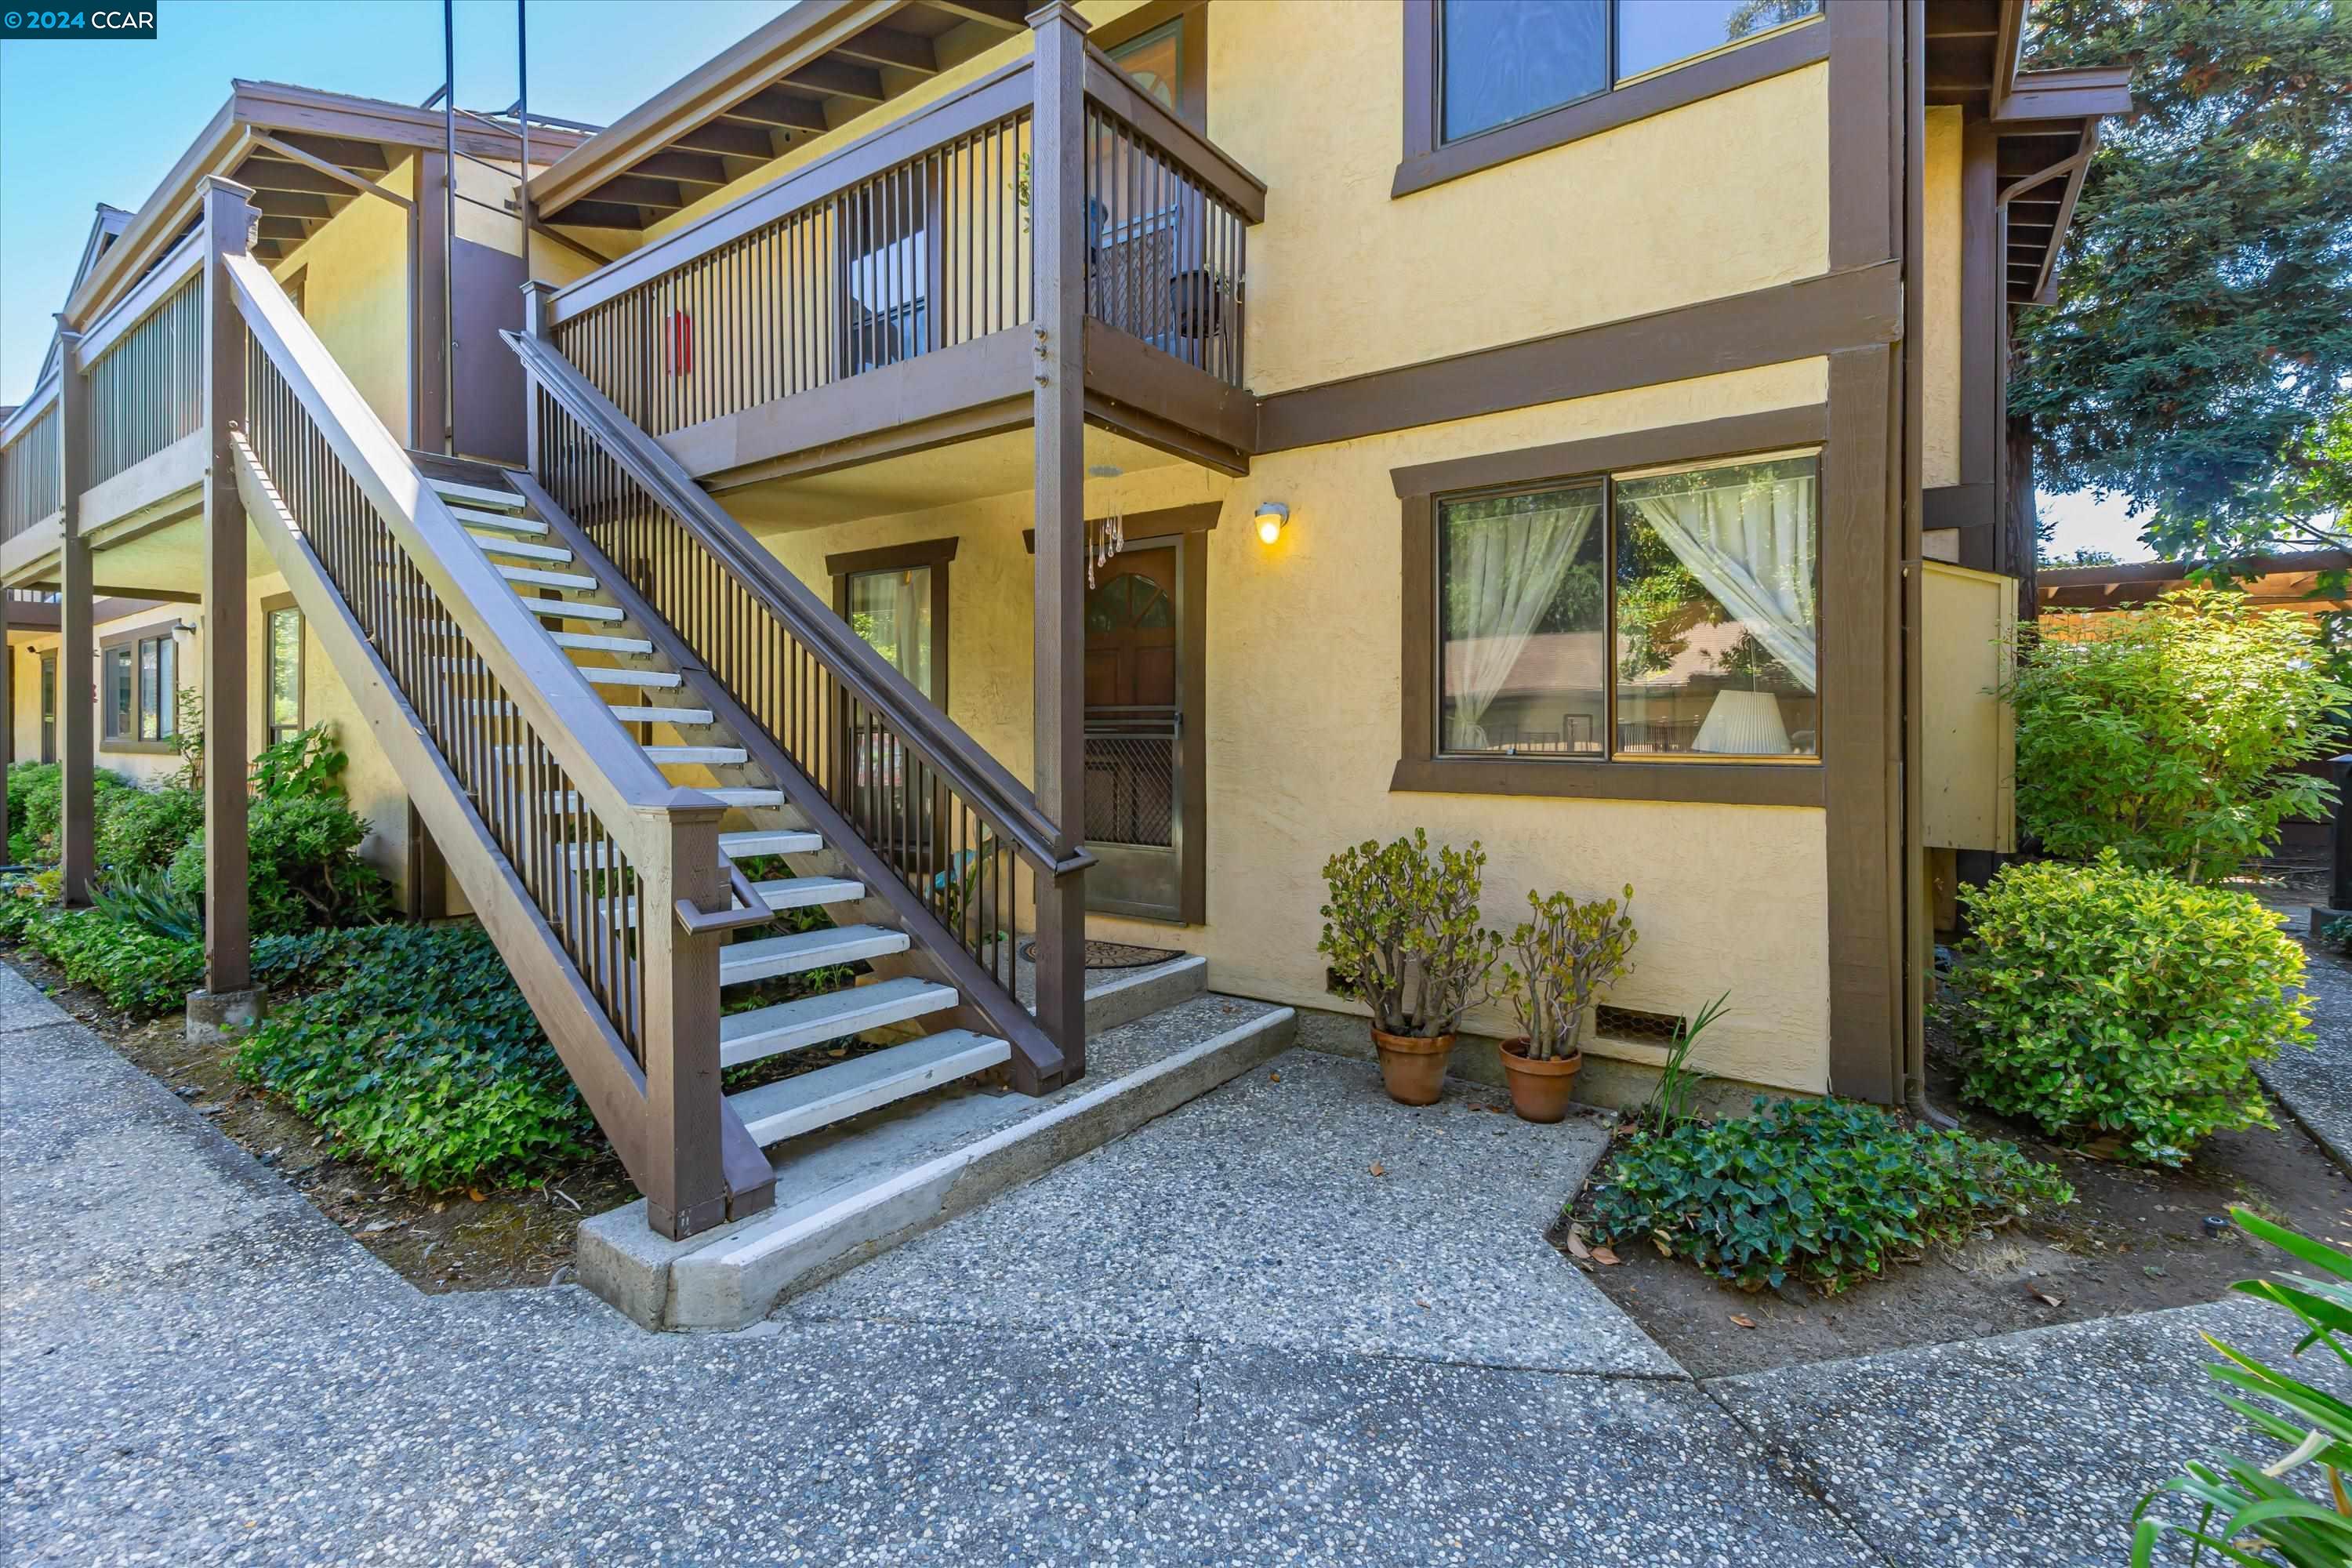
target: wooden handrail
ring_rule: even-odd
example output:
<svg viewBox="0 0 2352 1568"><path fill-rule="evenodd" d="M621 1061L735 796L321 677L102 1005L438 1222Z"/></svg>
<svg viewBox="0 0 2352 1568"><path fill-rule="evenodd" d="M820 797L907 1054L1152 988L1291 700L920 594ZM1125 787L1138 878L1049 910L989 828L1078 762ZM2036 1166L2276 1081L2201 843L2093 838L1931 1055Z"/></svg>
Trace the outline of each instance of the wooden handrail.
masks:
<svg viewBox="0 0 2352 1568"><path fill-rule="evenodd" d="M549 299L549 321L553 326L631 291L802 208L824 201L901 163L974 132L1031 104L1030 61L1024 58L979 79L959 91L764 186L554 292Z"/></svg>
<svg viewBox="0 0 2352 1568"><path fill-rule="evenodd" d="M1087 98L1139 131L1252 224L1264 222L1266 185L1149 94L1138 89L1132 79L1097 47L1087 45L1086 52L1085 91Z"/></svg>
<svg viewBox="0 0 2352 1568"><path fill-rule="evenodd" d="M1087 850L1059 857L1054 849L1055 829L1032 795L995 758L950 721L703 491L660 445L631 423L549 342L521 334L502 333L538 384L588 432L629 477L670 512L762 606L818 657L835 679L887 721L902 742L987 818L1038 874L1056 880L1093 864Z"/></svg>
<svg viewBox="0 0 2352 1568"><path fill-rule="evenodd" d="M310 331L267 270L247 256L224 259L247 324L449 616L463 630L474 656L490 669L530 728L560 763L600 825L637 858L641 815L673 809L709 809L718 804L710 796L673 785L584 681L535 616L525 608Z"/></svg>
<svg viewBox="0 0 2352 1568"><path fill-rule="evenodd" d="M163 303L177 286L201 268L203 231L198 227L162 260L135 288L123 296L87 330L73 353L74 368L87 373L116 342Z"/></svg>

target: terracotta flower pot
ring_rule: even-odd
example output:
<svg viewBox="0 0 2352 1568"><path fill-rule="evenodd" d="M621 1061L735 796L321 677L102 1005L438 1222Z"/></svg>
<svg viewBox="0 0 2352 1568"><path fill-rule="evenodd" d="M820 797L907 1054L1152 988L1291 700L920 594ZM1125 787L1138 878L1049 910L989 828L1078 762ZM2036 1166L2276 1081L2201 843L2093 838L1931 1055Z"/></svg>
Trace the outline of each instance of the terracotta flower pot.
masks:
<svg viewBox="0 0 2352 1568"><path fill-rule="evenodd" d="M1514 1109L1520 1119L1538 1123L1556 1123L1565 1119L1582 1059L1581 1049L1562 1059L1537 1059L1527 1055L1528 1039L1520 1037L1503 1042L1498 1054Z"/></svg>
<svg viewBox="0 0 2352 1568"><path fill-rule="evenodd" d="M1433 1104L1439 1100L1444 1073L1455 1037L1451 1034L1430 1037L1392 1036L1374 1028L1370 1031L1376 1047L1384 1085L1390 1096L1400 1103L1417 1106Z"/></svg>

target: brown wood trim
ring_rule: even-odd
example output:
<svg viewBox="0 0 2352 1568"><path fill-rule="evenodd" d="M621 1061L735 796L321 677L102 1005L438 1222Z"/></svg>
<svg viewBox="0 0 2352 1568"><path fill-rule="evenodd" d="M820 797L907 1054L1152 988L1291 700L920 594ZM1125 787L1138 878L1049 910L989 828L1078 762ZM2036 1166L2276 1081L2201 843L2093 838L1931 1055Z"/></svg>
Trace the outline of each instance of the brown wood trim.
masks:
<svg viewBox="0 0 2352 1568"><path fill-rule="evenodd" d="M1816 21L1802 23L1748 43L1659 71L1588 98L1449 143L1439 141L1443 121L1438 62L1441 8L1435 0L1404 0L1404 153L1392 178L1391 197L1399 197L1780 75L1830 58L1827 30Z"/></svg>
<svg viewBox="0 0 2352 1568"><path fill-rule="evenodd" d="M851 574L944 565L955 559L960 543L959 535L851 552L830 553L825 558L826 574L838 579Z"/></svg>
<svg viewBox="0 0 2352 1568"><path fill-rule="evenodd" d="M1679 763L1406 756L1397 763L1388 789L1392 793L1487 794L1526 796L1804 807L1822 807L1824 797L1824 769L1806 763Z"/></svg>
<svg viewBox="0 0 2352 1568"><path fill-rule="evenodd" d="M1209 729L1208 689L1206 680L1208 552L1204 529L1184 528L1179 549L1181 655L1180 662L1181 726L1178 739L1182 784L1179 805L1181 815L1181 846L1179 867L1178 920L1181 924L1205 924L1207 843L1206 741ZM1163 519L1185 512L1211 511L1208 526L1214 525L1215 502L1194 507L1170 509L1156 515Z"/></svg>
<svg viewBox="0 0 2352 1568"><path fill-rule="evenodd" d="M1890 137L1899 132L1892 33L1893 9L1885 5L1831 5L1826 17L1830 66L1828 126L1830 264L1832 269L1875 264L1896 255L1899 194Z"/></svg>
<svg viewBox="0 0 2352 1568"><path fill-rule="evenodd" d="M1885 261L1738 295L1274 395L1260 400L1257 452L1261 454L1815 356L1839 350L1895 342L1902 330L1899 268Z"/></svg>
<svg viewBox="0 0 2352 1568"><path fill-rule="evenodd" d="M1124 532L1135 540L1163 537L1172 534L1202 532L1216 528L1223 511L1223 503L1212 501L1122 514ZM1034 528L1023 530L1025 552L1034 554Z"/></svg>
<svg viewBox="0 0 2352 1568"><path fill-rule="evenodd" d="M1961 207L1958 480L1963 486L1983 484L1998 489L2005 435L2000 389L2000 360L2006 353L2006 309L2002 299L2005 210L1998 202L1998 134L1988 122L1971 120L1962 128Z"/></svg>
<svg viewBox="0 0 2352 1568"><path fill-rule="evenodd" d="M1160 349L1090 317L1082 327L1086 385L1091 395L1207 437L1214 444L1247 454L1255 449L1259 433L1258 403L1246 389L1232 386Z"/></svg>
<svg viewBox="0 0 2352 1568"><path fill-rule="evenodd" d="M1999 521L2000 496L1998 487L1985 482L1926 488L1923 491L1922 528L1929 531L1946 529L1977 530L1992 528Z"/></svg>
<svg viewBox="0 0 2352 1568"><path fill-rule="evenodd" d="M1395 468L1391 473L1399 498L1567 479L1621 468L1721 458L1727 460L1753 453L1820 443L1827 437L1828 419L1826 405L1813 405Z"/></svg>
<svg viewBox="0 0 2352 1568"><path fill-rule="evenodd" d="M929 572L932 661L930 701L943 713L949 710L950 656L950 564L956 556L961 536L957 536L827 555L825 568L833 579L835 613L847 619L849 578L860 574L924 569Z"/></svg>
<svg viewBox="0 0 2352 1568"><path fill-rule="evenodd" d="M177 750L170 741L135 740L121 738L101 738L99 747L100 752L133 754L172 754Z"/></svg>

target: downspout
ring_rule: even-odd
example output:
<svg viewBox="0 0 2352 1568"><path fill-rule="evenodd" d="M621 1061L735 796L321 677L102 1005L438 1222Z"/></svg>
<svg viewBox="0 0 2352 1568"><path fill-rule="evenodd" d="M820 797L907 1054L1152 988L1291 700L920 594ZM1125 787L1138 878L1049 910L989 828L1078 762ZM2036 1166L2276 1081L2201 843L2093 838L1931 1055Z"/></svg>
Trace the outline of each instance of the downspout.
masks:
<svg viewBox="0 0 2352 1568"><path fill-rule="evenodd" d="M1901 44L1901 269L1904 315L1898 418L1900 447L1899 557L1902 607L1902 836L1900 851L1905 979L1901 1058L1904 1107L1925 1124L1948 1130L1958 1123L1928 1102L1924 1020L1927 994L1933 978L1933 932L1921 833L1924 817L1923 741L1924 699L1924 554L1922 532L1924 508L1924 313L1919 267L1924 248L1925 53L1926 0L1906 0L1895 15Z"/></svg>
<svg viewBox="0 0 2352 1568"><path fill-rule="evenodd" d="M526 289L531 279L531 218L528 184L530 170L527 71L527 0L517 0L518 117L520 161L518 181L517 209L520 228L520 254Z"/></svg>
<svg viewBox="0 0 2352 1568"><path fill-rule="evenodd" d="M445 81L441 105L445 122L444 208L442 297L444 338L442 422L444 455L454 456L454 258L457 152L455 142L454 74L454 0L444 0L445 27Z"/></svg>

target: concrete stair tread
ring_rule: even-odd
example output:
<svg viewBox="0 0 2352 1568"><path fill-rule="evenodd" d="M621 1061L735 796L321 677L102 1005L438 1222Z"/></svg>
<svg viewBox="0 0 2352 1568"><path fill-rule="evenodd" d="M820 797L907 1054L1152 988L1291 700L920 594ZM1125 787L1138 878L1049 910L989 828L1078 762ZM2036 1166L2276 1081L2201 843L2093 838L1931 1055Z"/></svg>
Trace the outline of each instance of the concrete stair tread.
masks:
<svg viewBox="0 0 2352 1568"><path fill-rule="evenodd" d="M651 655L654 645L647 639L614 636L604 634L567 632L558 630L549 634L555 646L569 649L636 655Z"/></svg>
<svg viewBox="0 0 2352 1568"><path fill-rule="evenodd" d="M843 1037L955 1007L961 999L953 988L915 976L902 976L870 985L853 986L721 1017L719 1034L722 1067L730 1067Z"/></svg>
<svg viewBox="0 0 2352 1568"><path fill-rule="evenodd" d="M770 1145L993 1068L1010 1059L1011 1047L1003 1040L965 1030L949 1030L727 1097L728 1100L761 1146Z"/></svg>
<svg viewBox="0 0 2352 1568"><path fill-rule="evenodd" d="M808 877L773 879L753 883L754 891L771 911L863 900L868 891L863 882L854 879L825 877ZM623 901L622 921L634 927L637 919L637 899L633 895Z"/></svg>
<svg viewBox="0 0 2352 1568"><path fill-rule="evenodd" d="M478 544L488 554L566 565L574 559L572 552L563 546L545 544L528 540L494 534L488 537L476 536Z"/></svg>
<svg viewBox="0 0 2352 1568"><path fill-rule="evenodd" d="M519 595L520 603L535 614L547 618L616 622L625 619L625 613L617 606L578 601Z"/></svg>
<svg viewBox="0 0 2352 1568"><path fill-rule="evenodd" d="M777 806L784 805L784 797L781 790L746 786L718 786L700 789L700 793L712 796L727 806L740 809ZM552 792L545 798L550 810L565 811L579 809L581 798L577 791Z"/></svg>
<svg viewBox="0 0 2352 1568"><path fill-rule="evenodd" d="M754 856L796 855L816 853L824 848L824 840L819 834L797 829L751 829L720 834L719 839L720 848L730 859Z"/></svg>
<svg viewBox="0 0 2352 1568"><path fill-rule="evenodd" d="M594 577L582 574L554 571L541 567L515 566L500 564L495 568L503 579L510 583L583 591L596 591L602 588L602 583Z"/></svg>
<svg viewBox="0 0 2352 1568"><path fill-rule="evenodd" d="M854 924L735 942L720 951L720 985L726 986L905 952L912 945L905 932L874 925Z"/></svg>
<svg viewBox="0 0 2352 1568"><path fill-rule="evenodd" d="M593 686L622 686L646 689L674 689L683 686L683 677L677 672L645 669L623 667L579 666L580 674Z"/></svg>

